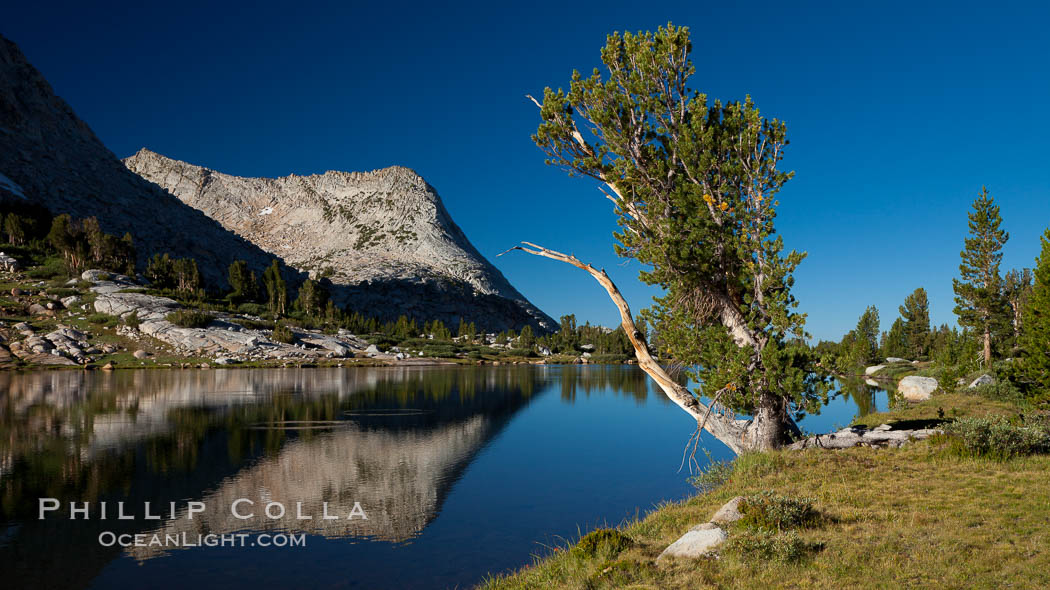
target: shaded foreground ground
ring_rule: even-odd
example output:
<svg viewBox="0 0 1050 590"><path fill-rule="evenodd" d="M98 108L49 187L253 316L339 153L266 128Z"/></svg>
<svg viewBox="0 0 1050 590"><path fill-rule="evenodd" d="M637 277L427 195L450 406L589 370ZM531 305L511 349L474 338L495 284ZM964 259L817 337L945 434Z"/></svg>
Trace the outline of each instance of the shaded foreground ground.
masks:
<svg viewBox="0 0 1050 590"><path fill-rule="evenodd" d="M623 552L600 551L591 558L558 546L540 558L536 564L510 576L488 580L485 588L691 588L702 587L753 588L898 588L907 586L941 588L1047 588L1050 580L1050 455L1037 455L1004 461L961 457L943 436L894 450L865 448L835 451L817 449L749 454L736 459L727 482L714 490L679 503L665 504L639 522L627 523L621 530L635 542ZM720 506L735 496L755 494L768 489L785 496L811 497L821 516L816 525L797 532L809 548L799 560L788 561L764 559L726 548L716 557L655 563L662 550L693 526L707 521ZM997 414L1018 415L1019 408L970 396L945 396L901 411L876 416L887 421L936 418L942 410L950 416Z"/></svg>

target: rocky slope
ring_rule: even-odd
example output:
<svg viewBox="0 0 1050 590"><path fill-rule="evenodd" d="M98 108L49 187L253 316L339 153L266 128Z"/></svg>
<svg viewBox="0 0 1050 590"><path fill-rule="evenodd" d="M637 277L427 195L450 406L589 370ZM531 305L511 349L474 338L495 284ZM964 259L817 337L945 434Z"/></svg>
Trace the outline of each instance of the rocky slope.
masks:
<svg viewBox="0 0 1050 590"><path fill-rule="evenodd" d="M54 213L67 213L80 218L96 216L105 231L119 235L129 232L134 236L141 263L152 252L169 252L176 256L197 258L205 277L218 284L231 260L242 259L257 267L264 267L272 257L253 244L224 229L220 224L151 183L128 171L62 99L55 95L47 81L29 62L13 42L0 36L0 199L18 199L45 206Z"/></svg>
<svg viewBox="0 0 1050 590"><path fill-rule="evenodd" d="M231 230L300 270L329 276L346 303L359 308L383 307L424 317L437 317L456 323L461 315L493 330L528 323L543 329L554 328L554 322L526 300L474 247L452 219L435 190L412 170L397 166L371 172L330 172L308 176L292 175L276 179L236 177L172 159L144 149L124 161L130 170L162 187ZM470 307L483 309L481 317Z"/></svg>

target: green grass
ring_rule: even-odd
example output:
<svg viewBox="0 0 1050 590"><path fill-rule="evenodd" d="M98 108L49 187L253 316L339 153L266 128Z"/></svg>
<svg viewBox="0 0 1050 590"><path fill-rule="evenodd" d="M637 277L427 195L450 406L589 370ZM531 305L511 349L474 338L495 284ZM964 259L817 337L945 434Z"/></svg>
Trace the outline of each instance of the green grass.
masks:
<svg viewBox="0 0 1050 590"><path fill-rule="evenodd" d="M582 557L559 546L538 557L535 564L511 575L489 579L481 586L492 589L601 588L889 588L912 587L957 588L1041 588L1050 586L1050 460L1045 454L1002 461L954 456L946 441L923 442L895 450L860 448L841 451L814 449L798 452L784 451L745 455L737 459L731 479L717 490L677 503L667 503L640 521L626 523L620 530L634 542L617 556L616 577L605 579L599 574L611 565L604 558ZM707 521L721 505L736 495L746 496L768 491L788 497L809 496L822 516L818 524L776 536L773 532L735 526L730 529L730 539L718 559L676 560L655 566L658 553L694 525Z"/></svg>
<svg viewBox="0 0 1050 590"><path fill-rule="evenodd" d="M1019 416L1023 411L1021 407L1005 401L989 399L981 396L964 393L936 394L930 399L922 402L900 404L888 411L869 414L855 419L853 425L871 428L883 424L894 424L904 427L914 425L918 427L951 419L967 417L983 417L991 415L1001 415L1011 418Z"/></svg>

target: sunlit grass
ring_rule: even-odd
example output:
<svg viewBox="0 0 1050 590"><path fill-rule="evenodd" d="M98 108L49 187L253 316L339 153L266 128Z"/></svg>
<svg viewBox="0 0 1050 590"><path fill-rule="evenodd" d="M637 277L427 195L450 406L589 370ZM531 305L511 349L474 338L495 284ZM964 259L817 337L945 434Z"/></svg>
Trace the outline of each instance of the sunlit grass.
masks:
<svg viewBox="0 0 1050 590"><path fill-rule="evenodd" d="M643 519L622 527L634 544L611 559L584 559L563 549L512 575L488 579L484 588L694 588L707 586L733 588L897 588L910 586L940 588L1044 588L1050 586L1050 458L1045 455L1002 461L962 458L952 453L946 441L918 442L897 450L861 448L839 451L815 449L799 452L784 451L744 455L736 461L732 477L723 487L683 502L665 504ZM663 549L692 526L707 521L720 506L733 497L769 490L788 496L812 497L824 524L796 530L802 542L821 548L796 562L756 560L726 550L718 559L674 560L656 566L655 559Z"/></svg>

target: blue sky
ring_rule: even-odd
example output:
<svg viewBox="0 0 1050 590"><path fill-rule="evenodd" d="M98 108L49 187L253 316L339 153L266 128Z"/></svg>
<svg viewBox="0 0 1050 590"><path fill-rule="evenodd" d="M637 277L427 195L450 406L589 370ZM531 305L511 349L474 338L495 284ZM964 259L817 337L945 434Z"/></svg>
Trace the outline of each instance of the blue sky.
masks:
<svg viewBox="0 0 1050 590"><path fill-rule="evenodd" d="M766 115L787 121L790 144L785 166L797 172L782 192L778 226L788 246L810 252L798 273L795 291L814 337L836 339L853 326L866 305L877 304L887 329L905 295L920 285L929 290L934 323L953 323L951 277L956 276L969 205L983 184L997 197L1010 238L1003 267L1032 266L1041 232L1050 224L1050 168L1044 147L1050 132L1050 44L1048 3L693 2L376 3L286 4L255 3L247 9L205 3L18 3L5 9L0 32L15 42L114 153L123 158L144 146L169 156L241 176L276 176L404 165L415 169L437 188L454 218L474 243L530 299L554 317L570 312L594 323L616 323L616 310L593 280L573 268L518 253L494 257L522 239L567 251L607 268L637 310L653 293L637 282L637 263L624 264L611 251L615 221L610 205L591 184L544 165L542 155L529 139L539 117L524 95L567 84L573 67L587 72L599 63L599 50L610 31L653 29L669 21L692 28L696 73L691 85L717 98L739 99L750 93Z"/></svg>

